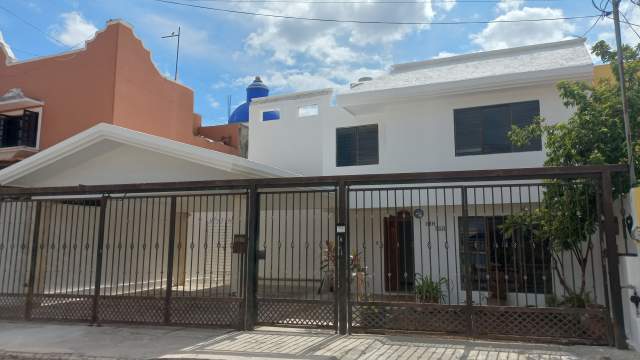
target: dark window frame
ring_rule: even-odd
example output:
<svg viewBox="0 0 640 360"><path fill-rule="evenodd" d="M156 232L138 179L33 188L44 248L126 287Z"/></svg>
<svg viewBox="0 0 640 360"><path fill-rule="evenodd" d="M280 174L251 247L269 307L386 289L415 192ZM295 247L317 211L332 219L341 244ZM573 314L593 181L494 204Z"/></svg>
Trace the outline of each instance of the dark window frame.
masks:
<svg viewBox="0 0 640 360"><path fill-rule="evenodd" d="M379 145L379 129L378 124L367 124L369 125L364 125L336 128L336 167L375 165L379 164L379 154L380 150ZM360 134L364 131L371 131L375 128L375 150L365 154L360 148L365 146L361 143L367 139L362 139ZM344 138L349 136L353 137L348 145L352 148L343 150L346 151L353 151L349 154L345 154L341 152L341 136L344 142ZM352 134L347 133L352 131ZM346 146L344 143L342 146Z"/></svg>
<svg viewBox="0 0 640 360"><path fill-rule="evenodd" d="M504 143L496 142L495 144L488 141L489 128L486 122L493 121L498 124L500 120L507 120L505 135L498 133L498 138L505 136L513 125L523 126L532 122L534 117L540 116L540 100L527 101L508 103L466 108L454 109L454 129L455 157L521 152L542 151L542 142L540 137L531 140L529 144L522 146L517 146L508 141ZM469 122L474 120L472 116L475 116L476 126L479 121L479 138L475 138L479 143L479 147L477 151L470 150L465 145L460 138L471 124L462 124L465 120ZM526 106L535 106L531 119L518 119L514 112L519 107L526 110ZM506 111L508 112L508 118L502 119L488 118L488 111ZM464 115L471 116L467 119L463 118ZM498 149L500 145L504 149Z"/></svg>
<svg viewBox="0 0 640 360"><path fill-rule="evenodd" d="M491 281L505 282L500 286L503 296L509 293L519 293L547 295L552 293L552 254L548 240L541 244L533 245L534 240L529 228L518 231L511 237L505 236L500 228L507 216L478 216L458 217L458 225L460 230L459 241L459 254L461 261L460 283L462 290L466 290L466 278L464 262L467 259L465 241L472 241L469 245L471 266L471 291L490 292ZM474 222L483 228L482 234L474 234L472 228ZM496 265L503 275L508 275L508 281L501 278L495 278ZM466 236L463 232L465 219L467 219L469 232Z"/></svg>
<svg viewBox="0 0 640 360"><path fill-rule="evenodd" d="M38 141L39 119L40 113L38 112L27 110L25 109L21 115L14 115L0 114L0 148L6 148L23 146L27 147L36 148L38 147Z"/></svg>

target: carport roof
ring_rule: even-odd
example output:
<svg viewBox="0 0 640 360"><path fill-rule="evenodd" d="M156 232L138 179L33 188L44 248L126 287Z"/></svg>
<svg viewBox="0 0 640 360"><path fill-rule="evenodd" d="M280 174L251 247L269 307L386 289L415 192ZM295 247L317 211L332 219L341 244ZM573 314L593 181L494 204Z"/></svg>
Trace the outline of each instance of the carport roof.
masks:
<svg viewBox="0 0 640 360"><path fill-rule="evenodd" d="M55 167L57 162L82 152L87 153L93 147L99 150L106 143L132 146L148 153L156 153L174 159L222 171L238 179L247 178L296 176L296 174L233 155L223 153L164 138L105 123L101 123L71 137L26 159L0 171L0 185L8 185L35 173L40 169ZM145 163L139 166L144 167Z"/></svg>

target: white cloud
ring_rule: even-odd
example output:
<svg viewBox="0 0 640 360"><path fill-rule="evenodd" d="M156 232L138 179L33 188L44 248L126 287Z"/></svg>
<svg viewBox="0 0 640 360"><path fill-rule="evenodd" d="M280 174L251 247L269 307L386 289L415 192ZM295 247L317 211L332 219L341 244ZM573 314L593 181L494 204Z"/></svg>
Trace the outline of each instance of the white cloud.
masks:
<svg viewBox="0 0 640 360"><path fill-rule="evenodd" d="M459 55L459 54L451 52L446 51L442 51L432 58L436 59L449 57Z"/></svg>
<svg viewBox="0 0 640 360"><path fill-rule="evenodd" d="M343 91L349 88L349 84L361 77L368 76L376 77L383 74L385 70L379 69L374 69L363 67L355 67L347 65L337 65L317 68L312 71L293 69L280 71L272 70L260 75L263 81L272 91L279 92L283 92L312 90L326 88L334 88L338 91ZM237 86L245 87L253 81L255 75L250 75L235 80L233 83Z"/></svg>
<svg viewBox="0 0 640 360"><path fill-rule="evenodd" d="M403 39L410 34L428 28L423 25L389 25L298 21L270 18L259 18L260 26L245 39L246 50L252 55L265 54L270 60L288 65L292 65L309 59L327 64L361 63L371 56L370 52L383 51L384 47ZM426 22L433 20L436 15L436 10L444 12L451 10L455 5L455 1L441 2L434 6L428 1L411 4L371 4L360 2L349 4L331 4L285 3L267 3L258 8L251 8L255 12L314 18L361 20L409 21Z"/></svg>
<svg viewBox="0 0 640 360"><path fill-rule="evenodd" d="M613 20L609 18L602 18L591 32L589 38L594 39L594 43L600 40L604 40L612 46L615 46L615 37ZM623 17L621 17L621 21L628 22L636 24L640 23L640 7L637 6L627 1L620 4L620 12L624 14L627 17L628 21ZM624 23L621 23L621 35L623 43L634 45L639 43L640 39L630 26ZM640 35L640 28L636 27L635 29ZM590 22L585 26L591 26L592 22Z"/></svg>
<svg viewBox="0 0 640 360"><path fill-rule="evenodd" d="M451 11L455 6L457 2L455 1L457 0L441 0L440 2L436 2L436 7L438 7L446 11Z"/></svg>
<svg viewBox="0 0 640 360"><path fill-rule="evenodd" d="M85 41L93 37L93 36L97 30L96 26L84 18L82 16L79 12L73 11L72 12L64 13L60 15L63 21L62 25L54 26L51 32L51 36L64 45L75 48L83 46Z"/></svg>
<svg viewBox="0 0 640 360"><path fill-rule="evenodd" d="M507 23L492 23L487 25L481 32L471 35L472 42L477 45L483 50L490 50L558 41L574 37L575 26L566 20L551 21ZM562 9L523 7L525 8L511 10L499 16L494 20L517 20L541 18L549 18L564 17Z"/></svg>
<svg viewBox="0 0 640 360"><path fill-rule="evenodd" d="M206 97L207 101L208 104L214 109L219 107L220 105L220 103L212 96L208 94Z"/></svg>
<svg viewBox="0 0 640 360"><path fill-rule="evenodd" d="M4 39L2 32L0 32L0 46L3 47L7 54L10 59L14 59L16 58L14 53L9 45Z"/></svg>
<svg viewBox="0 0 640 360"><path fill-rule="evenodd" d="M523 6L525 1L523 0L501 0L499 4L497 6L497 10L501 12L507 12L519 9Z"/></svg>
<svg viewBox="0 0 640 360"><path fill-rule="evenodd" d="M185 24L185 22L180 22L176 20L167 18L156 14L148 14L140 21L146 32L150 32L157 37L168 35L173 31L177 32L179 26L181 31L180 46L180 54L200 58L210 58L216 54L220 53L219 49L212 43L207 32ZM160 39L167 49L172 49L175 53L176 42L175 38L169 39ZM164 33L157 33L164 30Z"/></svg>

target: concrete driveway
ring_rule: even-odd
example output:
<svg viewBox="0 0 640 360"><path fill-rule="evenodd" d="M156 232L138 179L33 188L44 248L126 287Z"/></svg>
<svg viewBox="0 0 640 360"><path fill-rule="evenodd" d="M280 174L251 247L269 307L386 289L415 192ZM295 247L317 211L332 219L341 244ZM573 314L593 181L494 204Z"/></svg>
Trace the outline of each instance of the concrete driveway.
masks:
<svg viewBox="0 0 640 360"><path fill-rule="evenodd" d="M85 324L72 324L24 322L0 322L0 359L218 359L222 360L271 359L311 360L340 359L431 359L435 360L472 359L538 360L609 359L615 360L640 359L640 354L632 351L620 351L603 347L543 345L506 342L493 342L413 336L369 335L337 336L333 332L275 328L262 328L253 332L191 328L105 325L101 327L92 327Z"/></svg>

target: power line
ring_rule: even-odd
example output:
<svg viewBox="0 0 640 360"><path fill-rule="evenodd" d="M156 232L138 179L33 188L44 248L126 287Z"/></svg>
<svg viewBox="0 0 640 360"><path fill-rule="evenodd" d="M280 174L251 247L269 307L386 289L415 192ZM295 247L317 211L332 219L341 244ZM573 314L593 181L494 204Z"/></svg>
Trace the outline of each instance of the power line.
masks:
<svg viewBox="0 0 640 360"><path fill-rule="evenodd" d="M585 38L588 33L592 30L603 17L604 16L599 16L593 23L584 33L584 34L580 37Z"/></svg>
<svg viewBox="0 0 640 360"><path fill-rule="evenodd" d="M628 19L624 13L620 12L620 16L621 14L624 19L625 19L627 23L626 23L627 25L633 32L638 38L639 39L640 39L640 35L631 24L630 24Z"/></svg>
<svg viewBox="0 0 640 360"><path fill-rule="evenodd" d="M51 36L46 32L37 26L23 18L18 15L4 6L0 5L0 9L3 10L14 17L37 31L41 33L51 40L61 45L61 46L68 47L68 46L55 38Z"/></svg>
<svg viewBox="0 0 640 360"><path fill-rule="evenodd" d="M597 18L594 22L584 33L584 34L580 37L585 38L588 33L596 26L601 19L609 15L612 12L607 12L606 8L611 0L607 0L605 4L603 5L602 6L603 1L600 2L600 6L596 5L595 0L591 0L593 5L597 10L601 11L601 16Z"/></svg>
<svg viewBox="0 0 640 360"><path fill-rule="evenodd" d="M324 18L291 16L268 13L261 13L204 6L201 5L189 4L168 0L152 0L157 2L201 9L206 10L236 14L264 17L297 20L325 22L342 23L371 24L400 25L459 25L480 24L503 23L511 23L534 22L584 19L600 17L602 15L592 15L565 17L531 19L511 20L472 21L429 22L407 22L363 20L351 20Z"/></svg>
<svg viewBox="0 0 640 360"><path fill-rule="evenodd" d="M407 0L401 0L397 1L387 0L373 0L369 1L363 0L355 0L351 1L339 0L184 0L182 1L199 2L239 3L278 3L301 4L423 4L454 3L483 4L488 3L493 4L500 3L519 2L516 0L511 1L489 0L418 0L413 1ZM528 2L549 3L561 1L562 0L524 0Z"/></svg>

